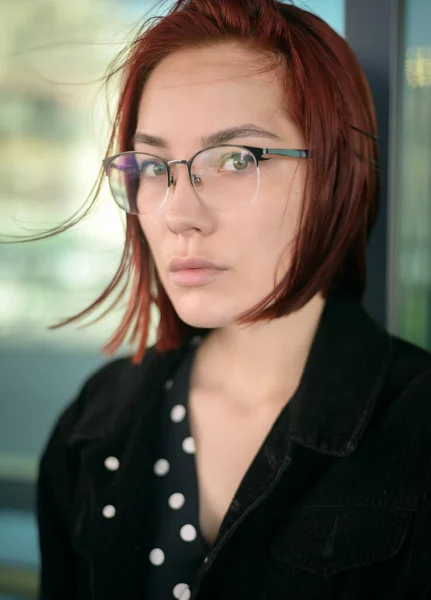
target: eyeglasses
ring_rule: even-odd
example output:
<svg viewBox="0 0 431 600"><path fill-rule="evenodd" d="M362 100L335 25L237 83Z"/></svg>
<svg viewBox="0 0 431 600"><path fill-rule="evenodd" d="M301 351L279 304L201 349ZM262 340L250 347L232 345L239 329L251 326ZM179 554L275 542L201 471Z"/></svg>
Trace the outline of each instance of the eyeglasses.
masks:
<svg viewBox="0 0 431 600"><path fill-rule="evenodd" d="M136 151L125 152L106 158L103 162L112 195L118 206L129 214L142 215L157 211L164 203L168 195L170 187L176 185L177 179L172 173L171 166L181 164L187 165L190 181L200 200L207 206L219 210L232 210L251 203L256 199L259 189L260 173L259 166L261 161L270 160L270 156L280 156L303 159L308 157L308 151L295 149L273 149L223 144L198 151L188 160L177 160L167 161L156 155Z"/></svg>

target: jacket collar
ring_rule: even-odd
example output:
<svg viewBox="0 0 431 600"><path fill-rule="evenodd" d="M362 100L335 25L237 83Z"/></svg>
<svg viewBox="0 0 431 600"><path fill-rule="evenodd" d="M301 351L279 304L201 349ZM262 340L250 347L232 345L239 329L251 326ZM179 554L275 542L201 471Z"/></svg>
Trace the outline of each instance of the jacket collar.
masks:
<svg viewBox="0 0 431 600"><path fill-rule="evenodd" d="M333 295L327 299L299 385L288 405L289 425L286 443L294 442L322 453L335 456L345 456L354 451L370 419L378 394L382 387L391 357L391 336L370 317L357 299L344 295ZM71 443L100 440L122 445L130 436L139 438L154 435L157 430L157 407L166 382L174 373L190 346L190 342L177 350L159 354L153 348L148 351L142 365L132 365L126 358L107 365L88 382L81 395L81 401L91 400L69 439Z"/></svg>
<svg viewBox="0 0 431 600"><path fill-rule="evenodd" d="M300 383L289 403L289 436L290 440L322 453L335 456L346 456L354 451L370 419L390 362L392 342L392 337L370 317L357 299L344 295L329 296L325 305Z"/></svg>

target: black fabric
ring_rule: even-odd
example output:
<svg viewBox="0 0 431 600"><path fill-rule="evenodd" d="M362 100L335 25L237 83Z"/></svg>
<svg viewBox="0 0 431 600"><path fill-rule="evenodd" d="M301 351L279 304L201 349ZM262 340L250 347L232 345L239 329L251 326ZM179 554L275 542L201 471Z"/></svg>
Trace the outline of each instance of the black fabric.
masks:
<svg viewBox="0 0 431 600"><path fill-rule="evenodd" d="M431 358L429 353L388 334L371 319L357 301L345 296L332 296L326 304L299 387L282 412L236 492L206 561L201 560L191 584L191 600L358 600L377 598L384 600L431 600ZM174 376L190 349L188 344L181 349L161 355L151 348L139 367L124 359L112 361L88 380L76 401L60 417L42 458L37 500L42 560L40 599L46 600L147 600L151 569L148 552L157 536L157 499L154 493L154 463L159 458L166 382ZM106 457L118 457L119 469L111 472L105 465ZM114 518L103 516L105 506L115 506Z"/></svg>

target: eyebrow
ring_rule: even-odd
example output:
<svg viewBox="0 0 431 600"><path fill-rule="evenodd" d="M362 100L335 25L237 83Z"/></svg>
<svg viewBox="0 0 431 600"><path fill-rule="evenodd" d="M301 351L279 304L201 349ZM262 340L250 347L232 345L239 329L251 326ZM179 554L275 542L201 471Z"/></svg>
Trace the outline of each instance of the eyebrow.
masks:
<svg viewBox="0 0 431 600"><path fill-rule="evenodd" d="M280 136L272 132L263 129L253 124L245 124L238 126L222 130L201 138L201 143L203 147L223 144L229 142L234 139L238 138L251 136L256 137L269 138L281 140ZM133 139L134 144L142 143L160 148L168 148L169 146L167 141L163 138L156 136L147 134L143 132L136 132Z"/></svg>

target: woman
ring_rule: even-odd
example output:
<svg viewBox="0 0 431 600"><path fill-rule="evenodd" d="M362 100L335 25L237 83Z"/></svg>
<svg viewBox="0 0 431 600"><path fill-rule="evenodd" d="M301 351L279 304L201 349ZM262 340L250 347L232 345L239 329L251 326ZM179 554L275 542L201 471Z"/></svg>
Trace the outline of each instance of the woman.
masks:
<svg viewBox="0 0 431 600"><path fill-rule="evenodd" d="M128 308L123 322L106 349L112 354L131 330L137 348L133 357L114 360L92 376L57 424L41 461L38 506L42 560L41 595L42 600L156 600L401 599L431 599L431 362L429 353L388 334L360 306L364 290L366 243L378 211L378 165L375 116L368 84L348 44L319 18L296 7L271 0L178 0L170 12L140 32L125 62L116 124L104 165L115 201L127 214L127 237L123 259L116 277L99 302L121 284L131 284ZM146 349L151 306L160 308L157 345Z"/></svg>

